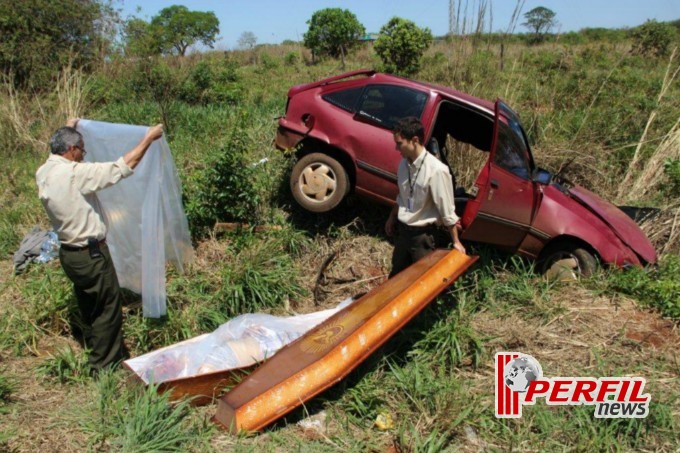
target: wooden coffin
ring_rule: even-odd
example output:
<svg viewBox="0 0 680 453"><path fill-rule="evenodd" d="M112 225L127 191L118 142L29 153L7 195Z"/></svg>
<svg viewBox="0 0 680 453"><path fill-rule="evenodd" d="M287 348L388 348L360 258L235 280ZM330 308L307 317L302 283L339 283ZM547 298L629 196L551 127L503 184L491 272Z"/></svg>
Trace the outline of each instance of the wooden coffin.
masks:
<svg viewBox="0 0 680 453"><path fill-rule="evenodd" d="M436 250L328 319L301 337L283 348L219 400L215 420L231 432L259 430L333 385L343 378L417 314L444 289L453 283L477 258L467 256L455 250Z"/></svg>

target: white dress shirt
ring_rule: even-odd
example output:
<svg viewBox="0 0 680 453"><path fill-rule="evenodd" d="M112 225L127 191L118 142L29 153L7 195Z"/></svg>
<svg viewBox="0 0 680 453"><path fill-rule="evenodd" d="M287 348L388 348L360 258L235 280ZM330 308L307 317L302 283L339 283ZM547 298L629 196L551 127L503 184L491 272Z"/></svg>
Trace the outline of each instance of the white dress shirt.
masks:
<svg viewBox="0 0 680 453"><path fill-rule="evenodd" d="M398 178L399 193L397 197L398 211L398 221L410 226L419 227L435 224L450 227L456 224L459 219L455 212L454 198L451 175L447 166L425 149L412 164L406 159L402 159L398 169Z"/></svg>
<svg viewBox="0 0 680 453"><path fill-rule="evenodd" d="M87 239L91 237L102 241L106 236L107 230L97 196L95 192L110 186L122 179L133 174L133 170L127 165L122 157L115 162L95 163L78 163L53 153L36 172L36 179L40 199L62 244L79 247L87 245Z"/></svg>

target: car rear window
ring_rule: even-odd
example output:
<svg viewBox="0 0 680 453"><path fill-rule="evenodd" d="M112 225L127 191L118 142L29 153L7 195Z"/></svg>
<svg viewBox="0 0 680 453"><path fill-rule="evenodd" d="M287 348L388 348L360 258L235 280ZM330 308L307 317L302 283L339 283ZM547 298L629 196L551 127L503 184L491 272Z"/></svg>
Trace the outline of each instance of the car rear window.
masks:
<svg viewBox="0 0 680 453"><path fill-rule="evenodd" d="M399 86L389 85L372 85L367 87L362 96L359 107L359 114L369 118L380 125L387 128L392 129L400 119L412 116L420 119L427 100L427 94L416 90Z"/></svg>
<svg viewBox="0 0 680 453"><path fill-rule="evenodd" d="M334 92L323 95L322 99L336 106L353 113L358 100L364 87L358 87Z"/></svg>

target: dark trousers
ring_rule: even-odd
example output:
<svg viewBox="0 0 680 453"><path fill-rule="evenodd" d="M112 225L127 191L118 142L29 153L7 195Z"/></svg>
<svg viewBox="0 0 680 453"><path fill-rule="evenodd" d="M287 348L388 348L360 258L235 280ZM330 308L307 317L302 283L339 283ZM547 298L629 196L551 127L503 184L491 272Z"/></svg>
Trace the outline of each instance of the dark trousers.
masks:
<svg viewBox="0 0 680 453"><path fill-rule="evenodd" d="M93 370L98 371L103 368L114 364L124 359L126 354L123 343L122 326L122 304L119 284L117 276L108 247L104 243L101 247L102 257L91 258L88 250L72 251L60 249L60 261L63 269L73 284L83 322L83 334L86 347L90 349L89 362Z"/></svg>
<svg viewBox="0 0 680 453"><path fill-rule="evenodd" d="M408 228L400 222L397 222L395 234L395 245L392 258L392 269L389 275L389 279L425 256L435 249L436 245L435 236L437 232L436 227L414 229Z"/></svg>

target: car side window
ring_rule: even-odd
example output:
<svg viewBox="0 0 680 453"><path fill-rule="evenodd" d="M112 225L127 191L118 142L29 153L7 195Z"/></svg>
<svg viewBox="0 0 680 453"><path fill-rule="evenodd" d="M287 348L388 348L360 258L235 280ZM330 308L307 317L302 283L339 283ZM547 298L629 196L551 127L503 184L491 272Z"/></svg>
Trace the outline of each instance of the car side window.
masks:
<svg viewBox="0 0 680 453"><path fill-rule="evenodd" d="M323 95L322 99L349 112L354 113L357 102L364 88L365 87L360 87L337 91Z"/></svg>
<svg viewBox="0 0 680 453"><path fill-rule="evenodd" d="M416 90L399 86L389 85L372 85L367 87L360 99L360 103L358 109L359 114L369 118L380 125L390 129L394 127L399 120L406 117L412 116L420 119L424 109L427 99L427 94Z"/></svg>
<svg viewBox="0 0 680 453"><path fill-rule="evenodd" d="M501 167L522 178L526 179L530 179L530 167L528 157L528 151L523 140L509 127L505 124L501 124L499 133L498 142L494 159L494 163Z"/></svg>

